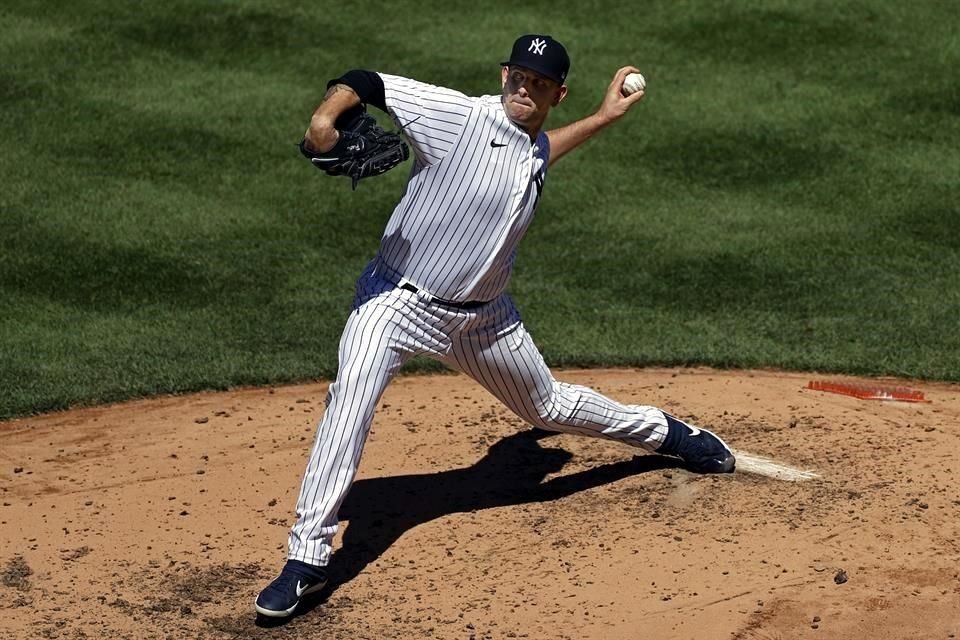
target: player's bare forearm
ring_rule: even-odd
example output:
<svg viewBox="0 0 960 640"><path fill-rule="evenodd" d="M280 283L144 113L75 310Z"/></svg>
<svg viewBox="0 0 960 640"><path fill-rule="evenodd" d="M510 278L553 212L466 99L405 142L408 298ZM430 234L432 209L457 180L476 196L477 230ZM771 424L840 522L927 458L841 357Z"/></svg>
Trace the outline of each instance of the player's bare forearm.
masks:
<svg viewBox="0 0 960 640"><path fill-rule="evenodd" d="M310 124L305 134L305 138L311 151L326 152L333 148L339 137L335 124L338 117L348 110L361 104L360 99L351 87L343 84L335 84L328 89L323 101L312 115Z"/></svg>
<svg viewBox="0 0 960 640"><path fill-rule="evenodd" d="M601 130L624 115L631 107L643 98L645 92L641 90L625 97L622 92L624 80L628 74L639 72L634 66L626 66L618 70L608 87L601 104L596 112L582 119L560 128L546 132L550 142L550 162L551 166L562 156L588 140Z"/></svg>
<svg viewBox="0 0 960 640"><path fill-rule="evenodd" d="M562 127L548 131L547 135L550 143L550 158L549 162L551 166L561 157L578 146L582 144L592 137L603 128L612 122L612 120L605 120L598 112Z"/></svg>

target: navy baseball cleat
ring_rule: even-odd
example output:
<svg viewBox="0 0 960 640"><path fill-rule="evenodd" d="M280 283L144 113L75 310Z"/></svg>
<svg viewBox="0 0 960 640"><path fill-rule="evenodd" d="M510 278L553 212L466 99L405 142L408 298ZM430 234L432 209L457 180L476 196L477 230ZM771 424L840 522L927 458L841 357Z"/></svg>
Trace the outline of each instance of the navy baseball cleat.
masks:
<svg viewBox="0 0 960 640"><path fill-rule="evenodd" d="M260 593L256 599L255 606L256 611L264 616L275 617L287 617L293 613L303 596L320 590L326 585L327 575L324 568L311 565L295 560L288 560L279 576L264 589Z"/></svg>
<svg viewBox="0 0 960 640"><path fill-rule="evenodd" d="M734 471L736 461L733 453L721 439L709 431L689 425L664 412L668 425L668 433L662 445L657 449L657 453L675 456L681 458L690 470L700 473L729 473Z"/></svg>

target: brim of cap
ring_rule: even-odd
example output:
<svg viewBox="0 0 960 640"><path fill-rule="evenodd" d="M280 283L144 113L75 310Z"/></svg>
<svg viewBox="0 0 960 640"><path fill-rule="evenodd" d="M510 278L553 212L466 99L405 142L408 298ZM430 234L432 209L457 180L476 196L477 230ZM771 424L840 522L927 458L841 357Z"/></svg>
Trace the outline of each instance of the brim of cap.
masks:
<svg viewBox="0 0 960 640"><path fill-rule="evenodd" d="M563 86L564 80L548 70L543 68L538 65L525 62L518 62L506 61L501 63L501 66L506 66L508 67L512 65L527 68L537 72Z"/></svg>

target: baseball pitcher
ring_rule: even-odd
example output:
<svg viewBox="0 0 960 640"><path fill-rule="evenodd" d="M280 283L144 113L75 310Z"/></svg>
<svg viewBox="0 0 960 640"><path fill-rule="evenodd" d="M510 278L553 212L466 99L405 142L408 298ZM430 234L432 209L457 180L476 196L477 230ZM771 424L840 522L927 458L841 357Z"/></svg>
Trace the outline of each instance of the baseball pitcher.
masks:
<svg viewBox="0 0 960 640"><path fill-rule="evenodd" d="M501 64L501 92L472 98L458 91L384 73L354 69L329 82L326 96L314 113L299 149L315 166L331 175L350 176L355 188L358 181L385 172L413 155L407 187L387 224L378 251L358 279L355 298L339 346L339 368L308 461L296 507L297 518L289 533L287 561L279 576L260 593L254 606L261 615L283 618L293 613L303 595L323 589L338 522L338 511L354 479L376 407L387 384L411 356L430 356L474 379L530 425L549 430L612 439L629 446L680 458L689 469L703 473L732 472L736 462L730 449L713 433L687 424L653 406L623 405L587 387L563 383L554 379L506 291L518 245L537 210L550 165L624 115L645 96L642 86L626 79L639 71L628 65L615 73L597 111L562 128L543 130L549 112L565 99L570 62L565 47L548 35L531 34L516 39L509 59ZM404 137L385 131L364 111L368 105L387 112Z"/></svg>

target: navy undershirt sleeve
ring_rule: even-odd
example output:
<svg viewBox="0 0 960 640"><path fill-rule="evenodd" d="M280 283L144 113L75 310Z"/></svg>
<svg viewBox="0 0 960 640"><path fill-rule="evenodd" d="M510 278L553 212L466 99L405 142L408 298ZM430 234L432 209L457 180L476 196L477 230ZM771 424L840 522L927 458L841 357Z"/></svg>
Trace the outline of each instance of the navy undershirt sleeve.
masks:
<svg viewBox="0 0 960 640"><path fill-rule="evenodd" d="M372 105L385 112L387 111L385 100L385 90L383 81L377 73L364 70L355 69L347 72L338 78L330 80L327 84L327 88L337 84L343 84L352 88L360 99L362 103Z"/></svg>

